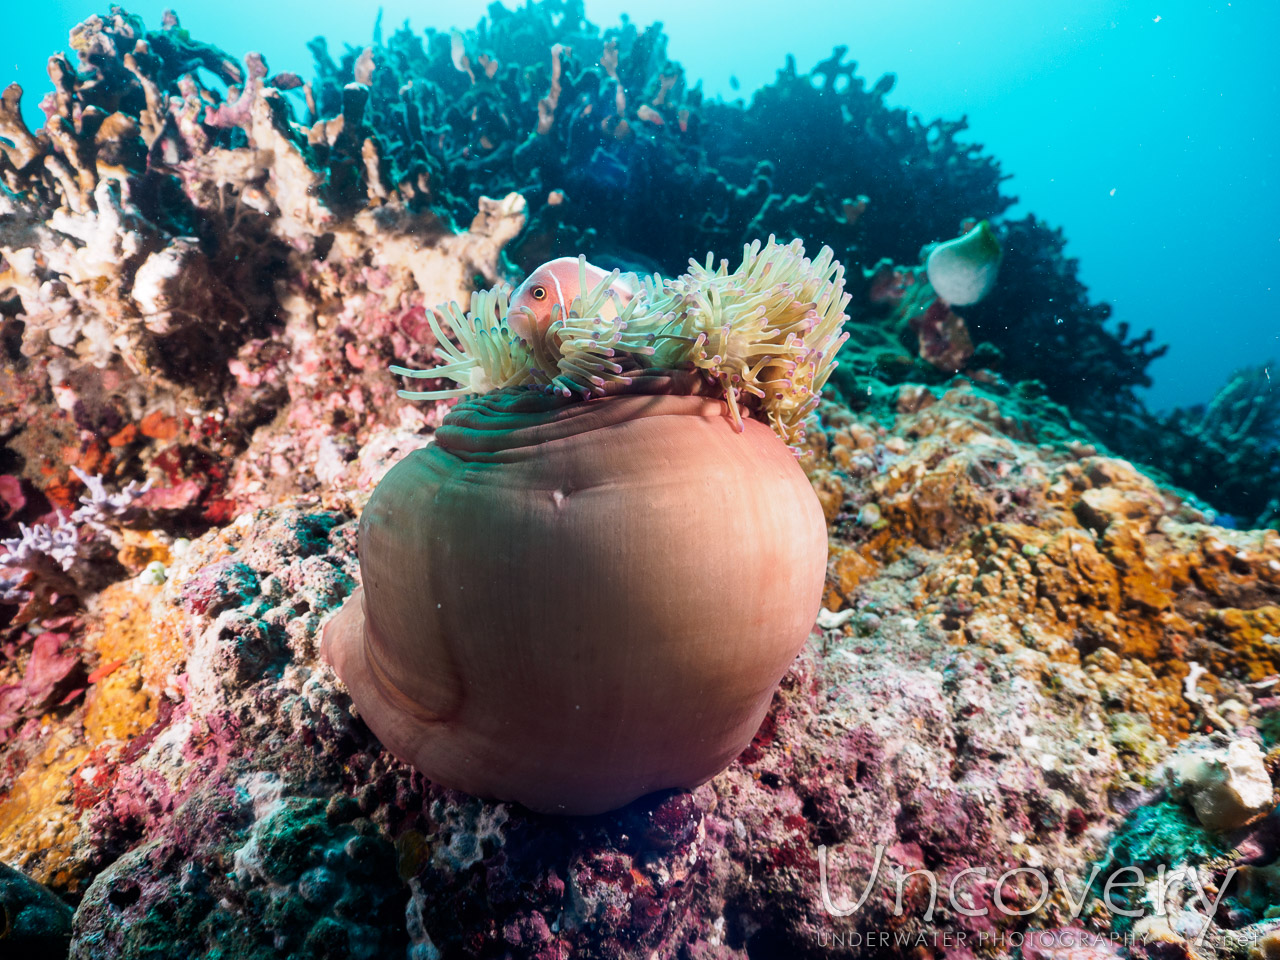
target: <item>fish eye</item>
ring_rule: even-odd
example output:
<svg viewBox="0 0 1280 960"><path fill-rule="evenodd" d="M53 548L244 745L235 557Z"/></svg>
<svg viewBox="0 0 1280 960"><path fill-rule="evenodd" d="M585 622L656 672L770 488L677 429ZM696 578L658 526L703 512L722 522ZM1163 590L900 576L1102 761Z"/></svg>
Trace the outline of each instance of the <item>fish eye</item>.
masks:
<svg viewBox="0 0 1280 960"><path fill-rule="evenodd" d="M545 287L539 286L535 286L531 291L534 299L540 301L545 300L547 296L547 291Z"/></svg>

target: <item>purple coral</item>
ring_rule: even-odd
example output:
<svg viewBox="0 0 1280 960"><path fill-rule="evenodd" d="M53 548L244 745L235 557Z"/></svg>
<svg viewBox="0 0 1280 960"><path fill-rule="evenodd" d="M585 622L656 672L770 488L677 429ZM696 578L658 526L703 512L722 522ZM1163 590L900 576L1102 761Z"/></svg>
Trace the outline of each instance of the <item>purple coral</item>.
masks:
<svg viewBox="0 0 1280 960"><path fill-rule="evenodd" d="M1 540L0 566L32 568L40 563L42 557L54 561L63 571L69 571L77 559L80 540L78 526L60 513L54 523L39 523L29 526L19 522L20 537Z"/></svg>
<svg viewBox="0 0 1280 960"><path fill-rule="evenodd" d="M70 571L79 557L82 543L81 525L100 532L109 530L108 521L122 519L151 486L151 480L141 485L133 480L117 493L108 492L102 477L89 475L73 465L72 470L88 489L88 495L80 497L81 506L68 515L58 512L53 522L42 522L29 526L19 522L20 537L0 540L0 566L17 567L32 569L40 563L42 557L52 560L64 571Z"/></svg>
<svg viewBox="0 0 1280 960"><path fill-rule="evenodd" d="M71 514L71 519L99 530L106 529L108 519L118 519L125 516L141 496L151 489L152 482L149 478L143 485L133 480L116 493L109 493L101 476L92 476L73 465L72 470L87 488L89 495L80 497L81 507Z"/></svg>

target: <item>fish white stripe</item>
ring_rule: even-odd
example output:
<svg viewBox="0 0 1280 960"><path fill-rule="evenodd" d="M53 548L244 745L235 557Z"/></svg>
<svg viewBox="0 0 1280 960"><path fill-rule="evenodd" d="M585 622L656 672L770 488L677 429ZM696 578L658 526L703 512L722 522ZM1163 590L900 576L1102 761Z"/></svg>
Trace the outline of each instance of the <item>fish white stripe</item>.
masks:
<svg viewBox="0 0 1280 960"><path fill-rule="evenodd" d="M562 307L564 317L568 318L569 306L567 302L559 280L553 269L548 271L556 288L558 301Z"/></svg>

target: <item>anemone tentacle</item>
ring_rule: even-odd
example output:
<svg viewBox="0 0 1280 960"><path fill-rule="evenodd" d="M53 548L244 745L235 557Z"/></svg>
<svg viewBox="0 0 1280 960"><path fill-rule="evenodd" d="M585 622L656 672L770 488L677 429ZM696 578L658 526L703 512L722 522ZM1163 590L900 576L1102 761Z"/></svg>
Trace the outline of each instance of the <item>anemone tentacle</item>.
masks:
<svg viewBox="0 0 1280 960"><path fill-rule="evenodd" d="M624 305L616 291L620 271L614 270L588 289L586 257L578 257L579 291L565 311L555 304L546 334L530 343L513 334L507 320L512 288L505 284L474 294L468 312L453 302L439 309L451 338L432 314L428 318L439 345L435 354L441 365L421 371L393 365L392 372L403 377L453 379L458 387L425 392L399 391L405 399L442 399L518 387L536 387L568 396L601 394L611 384L626 384L636 370L697 370L720 389L735 425L741 430L744 415L765 420L786 443L797 446L804 438L804 422L817 406L823 386L836 364L835 356L849 335L842 332L850 296L844 289L844 270L827 246L809 260L799 239L782 245L773 238L744 245L741 265L731 271L727 260L690 261L689 271L675 280L641 277L637 293Z"/></svg>

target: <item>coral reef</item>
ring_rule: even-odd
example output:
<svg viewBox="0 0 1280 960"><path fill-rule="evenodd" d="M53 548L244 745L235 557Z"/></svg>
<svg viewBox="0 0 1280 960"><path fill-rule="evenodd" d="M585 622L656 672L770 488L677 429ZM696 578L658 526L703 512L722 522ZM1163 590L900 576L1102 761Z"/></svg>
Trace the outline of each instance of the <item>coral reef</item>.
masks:
<svg viewBox="0 0 1280 960"><path fill-rule="evenodd" d="M1228 724L1245 739L1276 709L1256 685L1280 670L1280 654L1262 636L1280 620L1280 534L1224 531L1125 465L1069 440L1070 431L1035 418L1037 400L1003 407L971 385L936 392L907 385L879 391L862 415L828 403L809 439L808 469L832 535L824 612L749 749L722 775L691 793L661 794L604 817L560 820L442 790L382 752L317 654L318 629L356 585L355 521L348 500L326 507L310 497L255 513L198 539L168 564L165 583L112 587L114 623L85 641L90 661L117 655L104 644L145 636L148 664L131 665L132 684L99 679L75 709L49 719L50 729L0 805L0 852L36 878L81 894L72 956L139 956L158 945L199 953L216 941L233 954L386 955L411 947L421 955L646 956L690 943L705 955L824 955L823 939L890 922L916 936L940 923L996 950L996 934L1073 919L1061 894L1032 919L939 913L926 923L927 889L908 884L903 915L894 917L897 870L934 869L944 885L971 866L972 897L1028 906L1038 892L991 881L1020 862L1053 863L1069 875L1073 900L1112 830L1152 806L1160 759L1190 732ZM818 882L825 869L834 906L856 900L878 844L887 858L883 883L855 916L829 915ZM1227 848L1210 838L1185 854L1207 861ZM1094 901L1080 921L1106 927L1106 912Z"/></svg>
<svg viewBox="0 0 1280 960"><path fill-rule="evenodd" d="M602 265L677 273L692 250L728 250L770 234L799 238L813 250L827 243L841 262L869 267L882 257L909 264L925 244L950 238L965 218L998 218L1015 200L999 192L1003 176L996 161L963 139L966 121L923 123L906 111L885 105L893 75L868 85L842 48L804 74L790 57L774 82L757 93L749 105L706 102L665 53L667 39L658 25L640 32L631 22L603 31L585 19L582 3L568 0L511 12L495 6L474 31L449 34L428 30L425 42L406 28L333 60L322 40L312 44L317 74L313 97L317 118L328 121L340 112L350 83L369 86L364 115L384 157L399 171L429 171L433 199L464 223L481 197L520 191L530 210L530 227L513 246L512 255L526 271L555 256L584 254ZM1016 266L1037 275L1002 298L1004 312L1034 315L1041 304L1072 320L1070 353L1087 354L1096 374L1138 383L1154 354L1103 327L1067 259L1060 238L1033 220L1002 225L999 238ZM1056 272L1075 297L1057 297L1044 281ZM1019 317L1009 327L1008 340L1035 341ZM1064 376L1057 399L1072 400L1080 385ZM1048 372L1043 353L1026 364ZM697 212L672 219L670 209Z"/></svg>
<svg viewBox="0 0 1280 960"><path fill-rule="evenodd" d="M526 271L551 257L584 253L594 262L627 270L679 272L690 250L725 250L767 235L798 237L813 249L827 243L840 261L872 269L880 258L909 266L924 246L953 237L958 225L988 217L1005 255L1002 280L982 305L963 308L963 319L941 305L893 334L928 363L945 370L997 368L1009 380L1036 380L1113 448L1174 475L1183 459L1149 434L1120 429L1122 420L1148 416L1134 390L1149 384L1147 367L1164 353L1149 332L1133 337L1123 321L1112 330L1109 305L1092 301L1061 233L1035 218L999 219L1015 199L1002 193L1000 165L964 139L966 120L925 122L884 102L896 79L889 74L868 85L841 47L805 74L792 59L747 105L706 102L665 54L666 38L658 25L640 32L631 22L604 31L585 19L582 3L568 0L511 13L497 6L473 32L428 32L425 41L405 28L334 60L321 40L311 45L316 58L315 116L332 123L352 82L369 86L365 115L379 146L376 154L406 174L427 171L434 202L464 223L481 196L520 191L530 211L530 227L512 246L511 255ZM1219 489L1211 475L1242 474L1212 445L1201 452L1204 472L1185 477L1188 488L1212 503ZM1225 503L1220 508L1251 517L1259 515ZM669 209L699 212L672 219ZM853 320L864 306L855 295Z"/></svg>
<svg viewBox="0 0 1280 960"><path fill-rule="evenodd" d="M392 372L413 378L452 379L459 386L441 391L400 391L404 399L438 399L519 387L541 388L565 396L595 397L663 376L677 385L685 372L696 375L688 387L674 387L669 391L723 397L736 428L742 432L744 414L770 424L779 437L792 444L803 440L805 419L816 408L840 348L848 338L842 331L850 296L844 293L844 270L826 247L811 261L798 240L783 246L772 237L744 248L741 264L731 272L726 259L715 269L713 254L673 281L648 277L624 305L617 299L618 272L606 275L580 257L572 284L560 292L561 310L553 306L543 323L530 308L513 301L506 285L476 295L465 315L456 302L444 308L457 349L437 325L432 327L443 346L437 354L445 363L421 371L392 366ZM589 284L589 270L599 279Z"/></svg>
<svg viewBox="0 0 1280 960"><path fill-rule="evenodd" d="M1280 393L1272 385L1274 362L1236 371L1208 404L1175 409L1159 416L1137 409L1113 424L1117 446L1136 451L1134 459L1188 490L1196 491L1237 525L1280 527Z"/></svg>
<svg viewBox="0 0 1280 960"><path fill-rule="evenodd" d="M235 513L221 472L260 424L264 398L290 409L281 373L291 338L277 327L357 281L341 265L372 246L371 213L407 235L385 267L395 279L383 308L414 334L421 328L417 310L435 302L396 303L415 232L495 216L489 197L523 196L530 224L507 251L525 271L554 256L583 254L607 267L678 274L691 250L728 250L772 233L832 247L838 260L870 269L881 256L903 265L974 218L992 218L1006 257L1003 280L985 303L956 314L941 306L893 336L945 372L995 366L1011 380L1036 379L1111 446L1172 476L1181 462L1167 434L1119 428L1146 413L1133 393L1162 349L1105 324L1110 308L1091 302L1060 235L1035 219L999 220L1010 203L997 162L963 139L966 121L928 123L883 103L894 77L867 84L841 49L805 74L792 61L747 105L706 102L665 54L666 38L658 25L640 32L631 22L603 31L585 19L581 2L562 0L511 12L497 5L474 31L417 35L406 28L335 58L316 40L314 84L293 73L272 74L256 55L245 63L191 39L171 16L157 32L119 11L76 30L79 65L57 56L50 67L58 90L42 102L57 121L33 135L22 122L16 86L4 95L2 180L20 196L0 199L15 245L0 280L4 343L25 339L32 354L48 336L102 362L117 355L128 372L145 363L213 399L231 385L243 396L200 429L185 428L176 410L205 407L179 391L170 405L182 433L157 446L145 436L117 451L86 451L85 470L101 474L97 459L146 461L159 450L196 521L223 520ZM110 426L131 419L112 375L81 417ZM1190 489L1212 503L1227 459L1209 444L1205 471L1185 477ZM459 283L499 272L491 250L460 258ZM230 376L215 359L232 350L245 354ZM823 150L784 130L822 130ZM252 149L236 169L218 169L246 141ZM41 275L25 265L36 248L48 262ZM1219 508L1251 519L1260 514L1231 502ZM45 202L29 206L33 177ZM328 451L297 451L304 464ZM283 277L303 287L284 296Z"/></svg>
<svg viewBox="0 0 1280 960"><path fill-rule="evenodd" d="M806 74L791 63L749 105L706 103L667 57L659 28L595 30L575 2L542 2L512 13L497 7L476 32L396 33L333 59L318 42L316 82L196 42L171 15L153 32L119 8L74 29L71 58L52 57L44 129L29 130L13 85L0 103L0 805L0 889L9 935L73 956L652 957L821 957L873 929L894 939L862 946L875 954L1007 956L1027 934L1022 956L1116 955L1111 939L1085 944L1076 934L1143 934L1134 955L1222 957L1276 950L1279 835L1265 783L1280 767L1280 531L1231 529L1183 487L1240 519L1275 517L1275 409L1266 371L1242 374L1206 409L1153 417L1135 399L1157 347L1105 322L1054 231L1034 219L1006 221L999 166L963 138L964 122L926 124L883 103L893 77L867 85L841 51ZM485 290L555 256L584 254L607 270L732 277L683 259L710 249L725 253L771 234L831 250L849 269L849 336L823 402L810 395L785 420L826 520L830 555L818 620L746 750L722 773L693 790L659 793L599 817L557 818L443 789L386 753L317 649L324 626L360 585L355 531L371 490L395 463L433 443L448 402L400 403L388 365L467 361L465 346L440 339L452 322L499 305ZM949 306L929 282L928 247L969 230L987 217L1004 253L997 283L979 304ZM1156 916L1154 882L1108 893L1090 871L1128 869L1154 881L1158 865L1169 868L1172 909ZM1064 871L1043 899L1020 866ZM802 123L822 139L780 136ZM879 880L852 912L877 863Z"/></svg>
<svg viewBox="0 0 1280 960"><path fill-rule="evenodd" d="M988 342L1000 351L999 371L1010 380L1040 380L1051 398L1069 407L1075 417L1102 432L1115 416L1139 406L1134 388L1151 385L1146 369L1168 349L1152 346L1153 331L1131 338L1128 326L1121 321L1113 334L1106 326L1112 311L1108 304L1092 302L1078 274L1078 261L1065 255L1065 234L1030 215L1022 219L997 223L994 230L1004 253L999 280L988 297L964 313L975 338Z"/></svg>
<svg viewBox="0 0 1280 960"><path fill-rule="evenodd" d="M368 182L357 201L345 180L350 150L362 151L357 105L349 105L345 137L341 117L327 126L335 142L309 142L310 131L289 119L288 74L269 78L260 57L246 65L192 42L173 17L153 33L119 9L81 24L73 39L80 58L76 68L61 55L50 60L57 87L42 103L50 121L37 135L24 132L15 85L7 92L6 144L0 144L0 286L7 344L0 417L12 474L49 496L53 508L71 506L79 483L72 468L118 480L153 477L146 511L197 531L232 518L242 505L330 482L348 466L371 424L396 415L413 431L422 417L393 405L387 362L427 355L435 345L425 317L426 305L463 295L480 278L497 278L499 251L525 222L520 197L480 201L469 231L457 233L431 211L412 182ZM226 101L197 66L231 85Z"/></svg>

